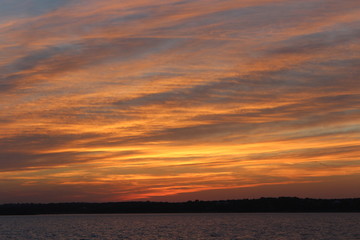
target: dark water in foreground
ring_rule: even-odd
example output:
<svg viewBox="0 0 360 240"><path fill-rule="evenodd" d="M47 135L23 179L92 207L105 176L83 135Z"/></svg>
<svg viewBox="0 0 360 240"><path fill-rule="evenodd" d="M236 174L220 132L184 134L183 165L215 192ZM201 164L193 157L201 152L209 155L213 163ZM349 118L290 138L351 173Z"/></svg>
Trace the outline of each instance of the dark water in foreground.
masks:
<svg viewBox="0 0 360 240"><path fill-rule="evenodd" d="M50 215L28 216L0 216L0 240L14 239L19 240L44 239L65 239L84 240L97 239L101 240L114 239L136 239L149 240L162 239L166 240L171 239L218 239L265 240L351 240L360 239L360 213L232 213L192 214L138 214L90 215Z"/></svg>

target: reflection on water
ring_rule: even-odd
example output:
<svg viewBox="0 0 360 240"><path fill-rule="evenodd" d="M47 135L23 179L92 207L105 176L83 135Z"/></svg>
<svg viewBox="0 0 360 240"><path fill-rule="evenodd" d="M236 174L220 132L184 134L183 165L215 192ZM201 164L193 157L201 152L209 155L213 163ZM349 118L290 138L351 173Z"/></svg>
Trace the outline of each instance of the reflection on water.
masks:
<svg viewBox="0 0 360 240"><path fill-rule="evenodd" d="M167 239L215 239L268 240L272 239L281 240L352 240L360 239L360 213L244 213L193 214L125 214L103 215L52 215L30 216L0 216L0 240L12 239L16 240L45 239L60 239L73 240L98 239L104 240L109 239Z"/></svg>

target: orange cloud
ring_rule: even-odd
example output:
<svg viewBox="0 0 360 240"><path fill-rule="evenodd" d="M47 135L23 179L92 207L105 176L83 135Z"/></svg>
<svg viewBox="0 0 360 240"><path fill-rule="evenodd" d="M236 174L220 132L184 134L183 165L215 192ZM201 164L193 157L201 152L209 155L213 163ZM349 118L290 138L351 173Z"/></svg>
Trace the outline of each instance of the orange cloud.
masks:
<svg viewBox="0 0 360 240"><path fill-rule="evenodd" d="M359 173L359 137L360 98L358 44L360 30L358 26L360 6L356 0L345 0L340 2L271 0L239 1L198 0L194 1L104 1L92 0L54 5L50 1L34 10L24 11L24 4L17 5L17 14L0 17L0 109L0 201L84 201L88 199L99 201L170 198L205 195L210 192L235 192L242 188L256 189L265 186L273 190L280 185L303 184L317 188L323 183L343 177L356 178ZM55 189L64 193L64 198L56 200L44 196ZM315 192L304 187L298 194L311 197ZM333 192L341 192L350 181L343 181ZM348 197L355 196L349 187Z"/></svg>

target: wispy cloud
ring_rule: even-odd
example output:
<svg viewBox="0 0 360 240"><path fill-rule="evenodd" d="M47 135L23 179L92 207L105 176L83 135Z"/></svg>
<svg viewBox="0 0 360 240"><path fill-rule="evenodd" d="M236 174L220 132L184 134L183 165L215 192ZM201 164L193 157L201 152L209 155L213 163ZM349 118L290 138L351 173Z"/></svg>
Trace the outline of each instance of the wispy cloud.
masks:
<svg viewBox="0 0 360 240"><path fill-rule="evenodd" d="M123 1L64 1L34 0L23 2L0 0L0 172L0 201L102 201L144 199L222 198L215 193L233 197L251 197L241 189L263 189L269 195L280 194L276 189L283 188L282 194L294 194L287 186L301 186L297 194L303 196L315 196L314 189L333 184L338 179L342 179L329 194L323 192L323 197L356 196L356 192L350 183L359 176L360 90L359 71L360 5L357 0L308 0L304 1L280 0L232 1L228 0L162 1L127 0ZM53 191L62 192L65 197L57 199L46 197Z"/></svg>

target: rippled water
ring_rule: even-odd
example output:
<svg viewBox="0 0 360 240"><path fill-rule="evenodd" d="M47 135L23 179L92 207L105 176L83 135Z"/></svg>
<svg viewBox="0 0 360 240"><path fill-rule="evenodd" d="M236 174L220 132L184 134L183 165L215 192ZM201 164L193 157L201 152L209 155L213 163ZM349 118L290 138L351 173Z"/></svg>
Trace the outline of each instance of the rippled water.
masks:
<svg viewBox="0 0 360 240"><path fill-rule="evenodd" d="M83 215L50 215L28 216L0 216L0 240L14 239L18 240L47 239L85 240L96 239L140 239L145 240L166 239L216 239L267 240L322 240L353 240L360 239L360 213L239 213L216 213L212 214L145 214Z"/></svg>

